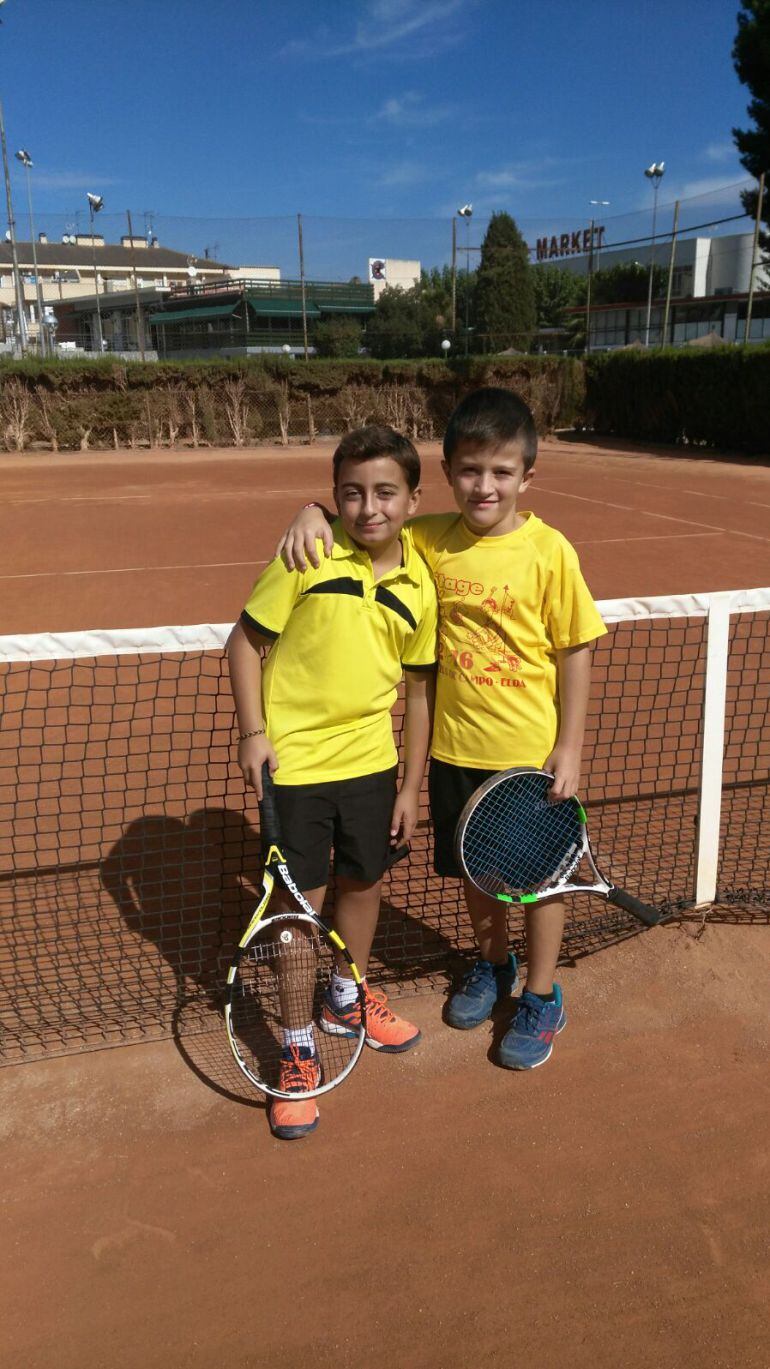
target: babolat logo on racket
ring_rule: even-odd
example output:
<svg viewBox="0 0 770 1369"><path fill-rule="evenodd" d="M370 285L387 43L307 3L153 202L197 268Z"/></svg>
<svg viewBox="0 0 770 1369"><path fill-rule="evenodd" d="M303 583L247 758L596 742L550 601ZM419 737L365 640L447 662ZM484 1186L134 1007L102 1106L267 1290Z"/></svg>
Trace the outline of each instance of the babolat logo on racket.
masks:
<svg viewBox="0 0 770 1369"><path fill-rule="evenodd" d="M315 911L298 888L291 876L286 864L279 862L278 869L285 886L294 897L302 908L307 911L310 915L315 917Z"/></svg>

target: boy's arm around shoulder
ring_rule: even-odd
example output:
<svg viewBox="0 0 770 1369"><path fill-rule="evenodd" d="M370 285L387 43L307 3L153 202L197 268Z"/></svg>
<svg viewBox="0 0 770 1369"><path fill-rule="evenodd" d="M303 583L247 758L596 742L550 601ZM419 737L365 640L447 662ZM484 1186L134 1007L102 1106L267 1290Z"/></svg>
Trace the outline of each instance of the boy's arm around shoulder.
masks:
<svg viewBox="0 0 770 1369"><path fill-rule="evenodd" d="M303 507L293 518L277 543L274 555L281 558L288 570L306 571L308 562L317 569L321 560L318 542L322 544L323 553L328 559L331 555L334 540L332 528L336 515L322 504L314 502Z"/></svg>

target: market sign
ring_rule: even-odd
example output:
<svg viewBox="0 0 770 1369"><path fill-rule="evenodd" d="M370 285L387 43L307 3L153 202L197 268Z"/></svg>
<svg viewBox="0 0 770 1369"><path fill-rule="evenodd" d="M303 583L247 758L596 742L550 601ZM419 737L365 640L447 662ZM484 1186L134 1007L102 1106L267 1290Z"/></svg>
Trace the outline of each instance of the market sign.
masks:
<svg viewBox="0 0 770 1369"><path fill-rule="evenodd" d="M592 231L590 227L585 229L539 238L536 244L536 261L542 261L564 256L589 253L591 249L591 239ZM594 245L595 250L601 250L606 227L597 225L593 227Z"/></svg>

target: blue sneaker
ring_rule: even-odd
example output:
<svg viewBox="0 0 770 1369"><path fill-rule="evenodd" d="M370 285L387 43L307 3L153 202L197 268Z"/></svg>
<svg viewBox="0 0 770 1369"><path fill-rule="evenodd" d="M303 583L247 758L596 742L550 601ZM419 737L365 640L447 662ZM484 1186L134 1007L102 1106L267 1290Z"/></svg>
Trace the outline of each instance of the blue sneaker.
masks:
<svg viewBox="0 0 770 1369"><path fill-rule="evenodd" d="M448 1000L444 1019L452 1026L459 1029L472 1029L488 1019L497 1003L515 992L518 984L518 973L516 957L510 952L506 964L498 966L479 958L463 978L461 986Z"/></svg>
<svg viewBox="0 0 770 1369"><path fill-rule="evenodd" d="M499 1063L508 1068L521 1070L534 1068L546 1062L552 1053L554 1039L566 1025L566 1016L563 1005L561 987L554 983L554 1001L545 1003L536 995L525 990L515 1014L512 1024L501 1041L498 1054Z"/></svg>

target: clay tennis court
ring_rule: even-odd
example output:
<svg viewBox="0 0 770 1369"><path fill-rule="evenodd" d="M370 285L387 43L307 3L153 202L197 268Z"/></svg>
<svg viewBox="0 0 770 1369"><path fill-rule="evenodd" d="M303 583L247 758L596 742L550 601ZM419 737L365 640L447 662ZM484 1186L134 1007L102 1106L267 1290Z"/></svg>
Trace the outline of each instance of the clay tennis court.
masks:
<svg viewBox="0 0 770 1369"><path fill-rule="evenodd" d="M10 1364L81 1369L191 1365L373 1365L429 1369L511 1365L533 1356L543 1366L738 1366L767 1369L767 1006L767 913L706 922L692 916L577 960L560 971L570 1021L548 1066L527 1076L495 1067L490 1053L504 1023L462 1035L442 1025L440 992L412 995L402 1007L424 1030L421 1047L406 1058L366 1055L347 1085L322 1101L321 1126L308 1142L289 1146L269 1137L262 1101L246 1092L218 1030L137 1045L32 1063L0 1072L4 1169L2 1269L6 1355ZM331 444L316 449L0 456L2 634L231 621L289 514L306 499L328 495ZM550 441L542 444L537 480L527 503L574 541L596 598L622 598L770 585L770 469L768 465ZM434 445L425 445L424 512L449 507Z"/></svg>

